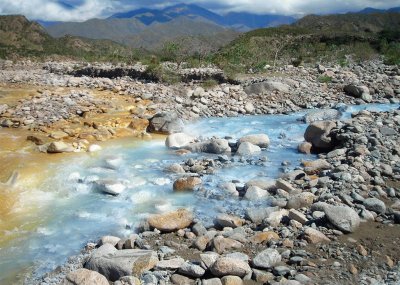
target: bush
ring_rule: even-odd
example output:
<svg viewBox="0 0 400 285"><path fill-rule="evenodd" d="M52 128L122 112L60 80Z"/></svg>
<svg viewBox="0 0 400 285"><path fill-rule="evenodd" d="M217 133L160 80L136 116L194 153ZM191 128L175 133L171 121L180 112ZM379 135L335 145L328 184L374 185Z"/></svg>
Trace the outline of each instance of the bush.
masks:
<svg viewBox="0 0 400 285"><path fill-rule="evenodd" d="M201 86L206 90L211 89L219 84L218 83L216 80L212 79L208 79L201 83Z"/></svg>
<svg viewBox="0 0 400 285"><path fill-rule="evenodd" d="M319 82L322 83L330 83L332 81L332 77L328 76L320 76L318 79Z"/></svg>

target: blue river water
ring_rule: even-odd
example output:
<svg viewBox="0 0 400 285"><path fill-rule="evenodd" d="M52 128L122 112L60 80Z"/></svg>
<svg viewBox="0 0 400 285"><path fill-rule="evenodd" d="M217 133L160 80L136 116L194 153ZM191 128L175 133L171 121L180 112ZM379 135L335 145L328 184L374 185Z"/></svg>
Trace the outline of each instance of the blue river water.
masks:
<svg viewBox="0 0 400 285"><path fill-rule="evenodd" d="M40 187L41 196L34 200L39 210L27 218L27 222L35 222L35 228L18 236L0 249L0 284L22 284L28 271L30 281L64 263L69 256L78 254L87 242L96 240L103 235L128 236L137 222L152 213L167 211L181 207L193 209L201 218L213 217L219 211L226 209L239 212L250 205L248 201L240 201L236 198L227 196L222 198L218 194L218 185L222 182L238 180L244 183L255 177L276 178L283 172L282 161L290 162L288 168L292 169L299 165L301 160L314 158L297 152L297 145L303 141L303 134L308 125L298 120L307 112L300 112L287 115L250 116L231 118L214 118L204 119L186 126L185 132L194 135L207 137L216 136L220 137L229 136L236 139L248 134L266 133L270 138L271 143L269 148L260 155L267 158L262 165L251 165L234 162L232 167L219 169L215 175L207 176L203 178L208 195L192 193L180 194L173 193L172 184L176 176L164 172L165 167L176 162L180 163L191 157L208 157L204 154L192 154L183 157L166 148L163 137L151 140L135 141L126 139L113 141L105 144L101 152L93 154L80 154L53 166L52 176L47 178ZM121 195L114 197L96 191L90 183L98 179L118 180L127 187ZM342 118L350 118L350 113L364 109L382 111L400 108L398 105L349 106Z"/></svg>

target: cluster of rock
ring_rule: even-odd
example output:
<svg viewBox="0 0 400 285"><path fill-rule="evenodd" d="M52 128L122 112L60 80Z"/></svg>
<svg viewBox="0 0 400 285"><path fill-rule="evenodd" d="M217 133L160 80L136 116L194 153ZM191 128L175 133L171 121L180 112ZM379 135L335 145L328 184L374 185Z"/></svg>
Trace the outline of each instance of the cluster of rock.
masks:
<svg viewBox="0 0 400 285"><path fill-rule="evenodd" d="M343 104L359 104L367 102L398 102L400 93L400 72L397 67L387 66L380 61L357 65L353 64L346 67L335 66L330 68L319 66L317 68L285 66L277 71L283 76L244 79L239 85L225 83L206 89L192 82L171 86L158 83L145 83L128 74L121 72L110 75L113 71L131 69L141 73L145 67L139 64L131 67L100 64L91 65L71 62L36 64L31 63L24 66L22 70L13 66L9 66L0 72L0 82L25 83L38 85L65 86L88 88L97 88L111 90L121 95L127 95L144 100L153 100L148 108L160 112L176 113L182 119L194 119L199 117L220 116L237 116L243 114L270 114L291 112L306 108L331 108ZM192 71L195 76L206 77L202 75L204 70L189 69L182 69L183 74L189 78ZM319 82L321 77L330 78L330 82L326 83ZM211 69L211 73L220 75L220 71Z"/></svg>
<svg viewBox="0 0 400 285"><path fill-rule="evenodd" d="M109 107L109 103L107 102L96 99L88 93L79 91L73 91L69 94L59 95L46 90L47 91L41 91L36 95L28 99L21 99L17 105L12 107L5 105L0 105L0 118L2 127L15 127L24 126L36 128L49 126L61 120L67 120L77 116L85 116L88 112L95 113L103 112L104 108Z"/></svg>

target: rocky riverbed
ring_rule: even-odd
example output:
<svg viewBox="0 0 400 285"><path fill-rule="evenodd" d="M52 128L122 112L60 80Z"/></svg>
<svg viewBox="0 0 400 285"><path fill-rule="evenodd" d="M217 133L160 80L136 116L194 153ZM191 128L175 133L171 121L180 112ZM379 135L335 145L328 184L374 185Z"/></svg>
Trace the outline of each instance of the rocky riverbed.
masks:
<svg viewBox="0 0 400 285"><path fill-rule="evenodd" d="M174 179L172 187L175 194L192 193L211 200L226 201L227 206L216 209L213 219L190 208L166 211L160 206L160 213L148 216L141 223L130 225L137 233L124 236L104 236L97 242L87 244L82 255L70 259L68 263L38 279L26 279L27 284L132 284L266 284L397 284L400 280L400 257L397 251L400 217L399 187L400 169L400 110L384 112L359 111L347 119L341 119L348 105L370 103L398 104L400 95L400 72L398 68L373 62L345 67L285 67L268 76L246 79L236 85L224 83L207 89L200 83L182 83L177 86L141 81L126 76L122 78L75 77L70 63L48 69L48 64L20 63L15 65L5 62L0 75L2 85L16 87L25 82L36 87L36 91L30 97L0 105L0 121L3 128L22 128L32 132L29 138L39 151L51 153L101 150L94 142L117 137L117 133L129 128L129 135L144 136L146 132L168 134L165 145L180 162L165 167L166 179ZM215 137L201 131L199 136L186 133L188 121L202 117L217 117L270 114L285 114L306 108L326 108L308 112L300 119L308 125L297 151L305 154L303 162L294 168L282 157L279 179L231 179L209 189L209 177L220 170L246 165L268 167L267 150L275 147L265 132L238 137L233 136ZM121 195L127 186L125 181L97 179L89 181L95 190L114 196ZM115 169L116 159L107 159L107 169ZM244 201L249 201L248 207L227 207ZM191 157L195 152L202 155Z"/></svg>

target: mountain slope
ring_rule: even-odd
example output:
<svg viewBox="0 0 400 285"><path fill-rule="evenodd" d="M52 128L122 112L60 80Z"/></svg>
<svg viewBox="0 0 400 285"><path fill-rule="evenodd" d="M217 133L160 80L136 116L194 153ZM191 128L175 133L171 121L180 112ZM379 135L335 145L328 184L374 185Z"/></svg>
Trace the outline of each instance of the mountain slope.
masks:
<svg viewBox="0 0 400 285"><path fill-rule="evenodd" d="M386 13L400 13L400 7L394 7L386 10L382 9L377 9L369 7L368 7L356 13L361 14L369 14Z"/></svg>
<svg viewBox="0 0 400 285"><path fill-rule="evenodd" d="M257 28L274 26L293 23L295 18L287 16L268 14L264 15L260 15L248 13L229 13L225 15L219 15L199 6L192 4L179 4L159 10L142 8L140 9L122 13L117 13L109 18L134 18L140 21L145 25L149 25L155 22L161 23L165 23L182 16L193 19L200 18L205 19L219 25L229 27L240 27L240 29L248 29L246 30Z"/></svg>
<svg viewBox="0 0 400 285"><path fill-rule="evenodd" d="M41 57L45 56L56 55L101 60L101 59L120 58L131 54L129 49L123 46L108 40L94 40L77 37L67 36L56 39L50 36L42 26L35 22L31 22L23 16L16 15L14 16L0 16L0 57L5 58L25 56L37 56Z"/></svg>
<svg viewBox="0 0 400 285"><path fill-rule="evenodd" d="M68 22L60 23L47 27L47 31L54 37L61 37L65 35L71 35L89 38L94 39L108 39L117 41L122 38L134 34L139 33L147 27L142 23L134 18L132 19L110 19L106 20L98 19L93 19L83 22Z"/></svg>

